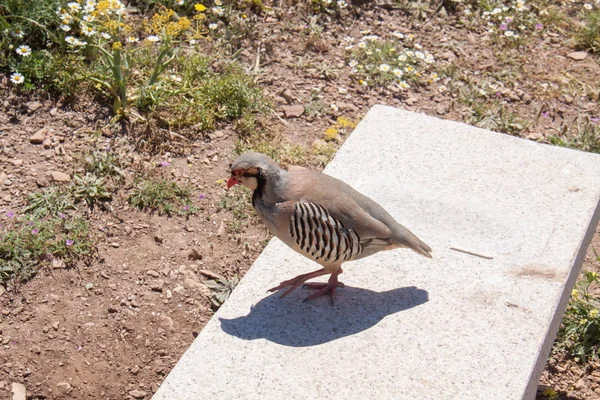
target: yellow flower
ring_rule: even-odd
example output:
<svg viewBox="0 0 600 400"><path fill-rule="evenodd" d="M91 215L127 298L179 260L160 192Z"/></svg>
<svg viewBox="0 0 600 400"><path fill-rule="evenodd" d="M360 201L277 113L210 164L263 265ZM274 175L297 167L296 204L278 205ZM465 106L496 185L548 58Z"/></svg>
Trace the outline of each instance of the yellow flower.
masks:
<svg viewBox="0 0 600 400"><path fill-rule="evenodd" d="M573 289L572 292L572 297L577 298L579 294L579 291L577 289Z"/></svg>
<svg viewBox="0 0 600 400"><path fill-rule="evenodd" d="M596 318L598 316L599 310L597 309L592 309L589 314L590 317L592 318Z"/></svg>
<svg viewBox="0 0 600 400"><path fill-rule="evenodd" d="M325 132L324 136L326 141L329 141L335 139L335 138L338 133L338 129L334 126L330 127L325 131Z"/></svg>
<svg viewBox="0 0 600 400"><path fill-rule="evenodd" d="M117 41L112 44L112 49L115 50L120 50L122 47L122 43Z"/></svg>
<svg viewBox="0 0 600 400"><path fill-rule="evenodd" d="M203 4L199 3L194 6L194 7L196 11L200 12L204 12L206 9L206 8Z"/></svg>

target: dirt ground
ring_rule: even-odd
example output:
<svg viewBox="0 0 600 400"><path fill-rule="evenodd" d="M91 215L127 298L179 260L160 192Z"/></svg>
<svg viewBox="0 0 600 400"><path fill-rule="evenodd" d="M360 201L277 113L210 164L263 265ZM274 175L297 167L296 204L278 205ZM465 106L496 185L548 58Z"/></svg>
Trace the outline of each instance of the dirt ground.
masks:
<svg viewBox="0 0 600 400"><path fill-rule="evenodd" d="M191 218L152 215L132 210L123 197L113 200L110 211L96 210L89 216L98 240L99 259L87 268L42 270L31 282L0 295L0 397L9 399L12 381L25 384L29 399L149 399L212 314L209 289L201 283L213 271L228 277L245 274L270 237L264 226L253 217L241 233L232 233L226 228L234 216L219 205L226 193L222 179L228 178L228 167L233 158L236 134L226 127L195 143L187 156L136 154L125 135L106 137L93 134L109 118L109 113L88 99L65 105L36 93L18 96L11 91L6 78L0 78L0 171L7 175L0 185L0 224L9 210L20 211L28 193L52 183L51 171L74 174L83 148L117 149L139 164L170 160L166 172L175 180L191 182L195 204L203 208L200 214ZM384 37L395 30L412 35L443 64L455 63L463 78L446 83L460 88L468 77L498 76L510 71L511 81L497 91L505 107L529 122L519 135L543 142L581 115L600 116L599 103L583 90L577 97L560 90L576 84L566 74L585 86L596 86L600 76L597 56L576 61L566 55L574 51L561 30L551 30L534 37L519 49L506 48L500 53L490 43L485 29L467 29L458 22L460 16L432 17L423 21L396 9L374 4L327 24L316 45L300 34L307 29L308 19L295 8L277 7L259 23L262 53L260 68L264 71L259 81L282 119L273 117L271 121L290 143L313 144L340 115L359 121L373 104L386 104L449 119L470 122L471 110L459 101L456 92L440 92L437 87L415 87L408 92L362 88L350 74L344 50L345 36L358 40L366 30ZM584 367L568 360L552 358L541 381L570 399L600 399L600 372L594 364ZM292 105L315 106L315 102L330 112L287 117L282 108ZM258 43L248 42L242 57L247 64L254 64ZM45 127L48 139L42 144L31 144L30 137ZM600 267L591 249L583 269L598 271ZM320 70L324 62L335 69L335 77L324 78ZM600 235L597 231L592 244L600 248Z"/></svg>

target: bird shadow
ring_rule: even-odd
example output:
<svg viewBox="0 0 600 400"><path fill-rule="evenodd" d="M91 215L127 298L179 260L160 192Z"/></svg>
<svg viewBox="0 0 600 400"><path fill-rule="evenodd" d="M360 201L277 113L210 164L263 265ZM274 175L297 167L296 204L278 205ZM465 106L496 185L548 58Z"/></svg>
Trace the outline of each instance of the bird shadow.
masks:
<svg viewBox="0 0 600 400"><path fill-rule="evenodd" d="M327 298L323 297L303 304L302 298L311 292L304 289L298 289L291 295L283 299L276 293L261 300L252 307L248 315L231 319L220 318L221 327L224 332L245 340L265 339L285 346L296 347L304 347L322 344L364 331L376 325L387 316L402 311L424 304L428 301L428 292L415 286L399 288L383 292L376 292L366 289L347 286L337 291L335 305L331 306Z"/></svg>

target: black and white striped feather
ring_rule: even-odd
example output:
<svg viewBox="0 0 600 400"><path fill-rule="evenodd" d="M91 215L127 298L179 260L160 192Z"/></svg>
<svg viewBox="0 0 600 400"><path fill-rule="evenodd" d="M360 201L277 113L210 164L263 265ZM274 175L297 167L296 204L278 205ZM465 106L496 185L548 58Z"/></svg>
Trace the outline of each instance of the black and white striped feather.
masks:
<svg viewBox="0 0 600 400"><path fill-rule="evenodd" d="M313 260L335 263L351 260L362 253L363 247L356 231L352 229L346 229L342 223L331 216L328 210L319 204L308 202L296 202L293 212L289 219L289 234L302 251Z"/></svg>

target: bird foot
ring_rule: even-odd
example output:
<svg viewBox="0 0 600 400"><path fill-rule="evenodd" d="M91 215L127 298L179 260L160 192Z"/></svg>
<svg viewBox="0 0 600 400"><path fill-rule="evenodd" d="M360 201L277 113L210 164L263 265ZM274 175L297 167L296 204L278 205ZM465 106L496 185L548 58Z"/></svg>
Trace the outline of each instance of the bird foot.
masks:
<svg viewBox="0 0 600 400"><path fill-rule="evenodd" d="M281 294L280 299L286 296L292 292L301 285L307 280L321 276L328 273L323 269L300 275L296 277L289 280L284 281L277 286L272 288L267 291L270 292L274 292L282 289L289 288Z"/></svg>
<svg viewBox="0 0 600 400"><path fill-rule="evenodd" d="M336 290L339 287L343 288L345 286L342 282L338 282L334 285L327 283L318 284L320 283L308 284L304 285L304 287L315 289L319 289L317 292L305 298L302 302L307 302L315 299L324 295L328 295L332 306L334 305L334 301Z"/></svg>

